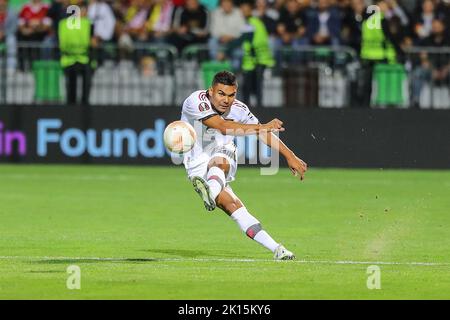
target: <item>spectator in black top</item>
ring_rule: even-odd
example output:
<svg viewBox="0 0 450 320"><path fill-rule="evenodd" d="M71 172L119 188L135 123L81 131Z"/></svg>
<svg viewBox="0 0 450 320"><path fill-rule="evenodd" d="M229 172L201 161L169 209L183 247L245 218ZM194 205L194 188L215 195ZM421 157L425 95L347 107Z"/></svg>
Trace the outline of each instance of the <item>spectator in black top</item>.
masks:
<svg viewBox="0 0 450 320"><path fill-rule="evenodd" d="M308 15L307 24L307 36L310 44L317 45L340 45L340 36L341 24L339 12L336 7L330 5L330 0L318 0L318 4L317 8L310 11Z"/></svg>
<svg viewBox="0 0 450 320"><path fill-rule="evenodd" d="M385 14L385 18L383 21L386 23L385 27L388 31L387 35L395 48L397 53L397 61L403 63L405 60L405 52L407 48L413 46L413 30L411 24L412 20L407 12L403 7L400 1L394 0L385 0L386 4L388 5L388 9Z"/></svg>
<svg viewBox="0 0 450 320"><path fill-rule="evenodd" d="M450 80L449 76L450 72L450 55L445 53L437 52L431 53L424 51L419 54L418 66L414 69L412 77L412 98L413 106L417 107L419 105L420 95L424 84L432 82L433 84L438 86L443 85L449 88ZM432 20L432 30L431 35L420 42L420 45L424 47L446 47L450 46L450 40L446 32L444 22L439 19Z"/></svg>
<svg viewBox="0 0 450 320"><path fill-rule="evenodd" d="M362 25L363 21L367 19L369 15L364 0L351 0L349 4L342 8L342 12L343 16L342 20L341 39L343 45L347 45L353 48L359 54L361 46L361 35Z"/></svg>
<svg viewBox="0 0 450 320"><path fill-rule="evenodd" d="M444 25L446 28L447 37L449 37L450 39L450 0L441 0L437 2L436 6L437 18L443 21Z"/></svg>
<svg viewBox="0 0 450 320"><path fill-rule="evenodd" d="M47 16L51 19L52 23L52 32L55 36L55 38L57 38L56 33L57 35L58 29L59 21L65 18L66 18L67 14L66 12L67 6L67 1L63 0L53 0L47 13Z"/></svg>
<svg viewBox="0 0 450 320"><path fill-rule="evenodd" d="M433 0L426 0L422 2L421 6L417 9L413 19L415 36L416 40L416 44L418 44L431 35L432 29L432 22L435 18L436 14L435 13L435 6Z"/></svg>
<svg viewBox="0 0 450 320"><path fill-rule="evenodd" d="M279 12L269 7L268 4L267 0L256 0L256 4L254 12L254 16L258 17L264 24L270 36L275 36L277 31L277 21L279 18Z"/></svg>
<svg viewBox="0 0 450 320"><path fill-rule="evenodd" d="M172 27L173 27L173 31L168 40L172 44L181 52L186 46L194 44L206 43L208 38L209 19L209 15L204 6L200 4L198 0L186 0L184 7L179 7L175 10Z"/></svg>
<svg viewBox="0 0 450 320"><path fill-rule="evenodd" d="M277 26L277 32L279 38L277 42L277 47L284 46L290 46L297 47L303 45L307 42L305 37L306 31L306 18L305 9L298 0L287 0L284 7L280 11L280 15Z"/></svg>

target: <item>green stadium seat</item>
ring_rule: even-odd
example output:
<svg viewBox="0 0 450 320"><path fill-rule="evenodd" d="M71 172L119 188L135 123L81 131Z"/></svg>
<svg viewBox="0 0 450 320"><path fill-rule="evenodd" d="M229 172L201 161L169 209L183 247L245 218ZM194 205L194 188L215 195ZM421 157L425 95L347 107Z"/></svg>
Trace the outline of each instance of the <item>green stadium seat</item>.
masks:
<svg viewBox="0 0 450 320"><path fill-rule="evenodd" d="M374 96L373 102L377 105L385 105L383 106L392 105L404 105L405 99L403 89L403 84L406 78L406 72L403 65L399 64L377 64L374 69L373 79L374 79L377 88L375 98Z"/></svg>
<svg viewBox="0 0 450 320"><path fill-rule="evenodd" d="M204 83L204 87L206 88L210 87L211 84L215 74L218 72L226 70L227 71L232 71L232 67L230 62L228 61L206 61L208 62L203 62L201 65L201 69Z"/></svg>
<svg viewBox="0 0 450 320"><path fill-rule="evenodd" d="M36 102L61 102L60 82L62 73L62 69L59 60L38 60L33 62L32 67L35 84L35 93L34 97Z"/></svg>

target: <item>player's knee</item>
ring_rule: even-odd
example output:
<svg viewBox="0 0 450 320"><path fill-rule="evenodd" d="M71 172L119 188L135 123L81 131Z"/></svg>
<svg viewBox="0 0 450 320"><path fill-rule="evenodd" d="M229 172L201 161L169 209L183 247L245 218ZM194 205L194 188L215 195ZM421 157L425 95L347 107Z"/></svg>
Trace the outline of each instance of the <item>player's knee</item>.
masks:
<svg viewBox="0 0 450 320"><path fill-rule="evenodd" d="M217 167L221 169L226 174L228 173L230 169L230 165L226 159L225 158L218 157L211 159L211 160L208 165L208 169L210 169L212 167Z"/></svg>

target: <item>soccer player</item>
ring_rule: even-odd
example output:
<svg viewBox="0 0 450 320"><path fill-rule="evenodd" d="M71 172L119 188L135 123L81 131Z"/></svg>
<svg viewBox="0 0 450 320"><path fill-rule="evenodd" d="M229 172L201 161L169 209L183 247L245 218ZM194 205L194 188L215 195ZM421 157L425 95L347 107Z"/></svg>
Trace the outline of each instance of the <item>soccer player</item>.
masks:
<svg viewBox="0 0 450 320"><path fill-rule="evenodd" d="M237 168L237 154L233 136L257 134L263 142L283 155L286 159L289 167L295 176L299 175L302 181L308 165L296 156L273 132L284 131L283 124L280 120L276 119L262 125L243 102L235 99L238 87L235 75L227 71L223 71L216 74L209 89L196 91L189 96L183 103L181 120L189 123L195 128L198 138L192 150L185 154L183 161L189 178L193 184L195 190L200 196L207 210L211 211L218 207L230 216L247 236L254 240L273 252L275 260L294 260L295 255L273 239L262 227L260 223L247 209L242 202L233 192L229 184L234 179Z"/></svg>

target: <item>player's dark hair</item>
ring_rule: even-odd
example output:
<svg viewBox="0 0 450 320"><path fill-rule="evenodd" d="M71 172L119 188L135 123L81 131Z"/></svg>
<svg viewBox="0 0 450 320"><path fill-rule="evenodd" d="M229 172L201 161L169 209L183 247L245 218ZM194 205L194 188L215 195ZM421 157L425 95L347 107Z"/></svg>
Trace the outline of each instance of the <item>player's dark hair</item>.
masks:
<svg viewBox="0 0 450 320"><path fill-rule="evenodd" d="M221 84L231 86L237 86L237 81L236 77L232 72L226 71L220 71L222 72L218 72L214 77L212 82L212 86L214 86L217 84Z"/></svg>

